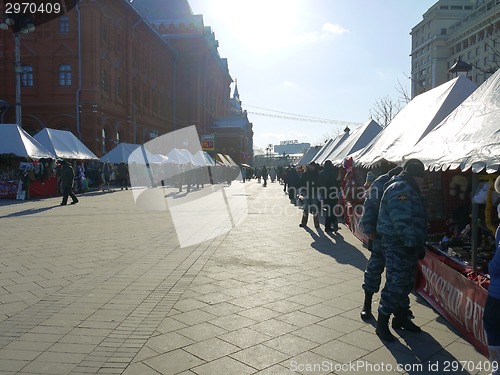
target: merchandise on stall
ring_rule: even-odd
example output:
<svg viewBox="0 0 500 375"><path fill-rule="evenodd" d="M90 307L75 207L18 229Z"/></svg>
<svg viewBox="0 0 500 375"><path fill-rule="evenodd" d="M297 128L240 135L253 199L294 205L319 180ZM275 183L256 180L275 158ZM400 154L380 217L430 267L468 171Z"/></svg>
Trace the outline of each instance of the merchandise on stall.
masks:
<svg viewBox="0 0 500 375"><path fill-rule="evenodd" d="M25 131L16 124L1 124L0 129L0 198L23 199L36 196L47 196L54 195L58 192L54 187L54 155Z"/></svg>

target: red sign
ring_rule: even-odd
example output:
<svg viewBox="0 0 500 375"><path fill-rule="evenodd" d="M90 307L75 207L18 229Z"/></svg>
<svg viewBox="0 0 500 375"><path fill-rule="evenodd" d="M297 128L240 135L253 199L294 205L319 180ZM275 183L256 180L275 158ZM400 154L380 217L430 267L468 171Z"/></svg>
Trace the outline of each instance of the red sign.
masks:
<svg viewBox="0 0 500 375"><path fill-rule="evenodd" d="M205 151L214 151L215 149L215 145L214 147L215 141L215 135L213 134L205 134L201 136L201 142L202 150Z"/></svg>
<svg viewBox="0 0 500 375"><path fill-rule="evenodd" d="M487 290L468 279L460 273L445 264L435 257L431 251L427 251L426 257L420 261L419 273L416 289L421 296L429 303L469 341L474 347L488 358L488 351L486 334L483 327L483 316L487 295Z"/></svg>

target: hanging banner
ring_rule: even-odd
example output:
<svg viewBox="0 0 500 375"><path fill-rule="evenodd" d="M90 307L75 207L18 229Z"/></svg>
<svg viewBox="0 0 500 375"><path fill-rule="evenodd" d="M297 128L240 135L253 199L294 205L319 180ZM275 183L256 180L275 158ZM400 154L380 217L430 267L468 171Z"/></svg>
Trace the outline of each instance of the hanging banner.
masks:
<svg viewBox="0 0 500 375"><path fill-rule="evenodd" d="M460 273L445 264L435 257L433 251L427 251L426 257L419 262L419 266L416 291L468 340L479 352L488 357L488 351L486 334L483 327L483 316L487 295L487 290L468 279Z"/></svg>

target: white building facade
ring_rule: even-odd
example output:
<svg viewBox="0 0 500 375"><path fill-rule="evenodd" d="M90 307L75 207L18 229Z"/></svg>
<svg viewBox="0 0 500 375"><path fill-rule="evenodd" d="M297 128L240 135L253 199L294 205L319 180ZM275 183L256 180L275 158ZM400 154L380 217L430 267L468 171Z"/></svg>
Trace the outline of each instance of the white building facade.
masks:
<svg viewBox="0 0 500 375"><path fill-rule="evenodd" d="M471 65L471 69L466 76L479 85L492 75L500 66L500 0L439 0L423 15L423 19L411 30L412 41L411 60L411 94L412 98L419 94L438 86L454 77L454 73L448 71L459 59Z"/></svg>

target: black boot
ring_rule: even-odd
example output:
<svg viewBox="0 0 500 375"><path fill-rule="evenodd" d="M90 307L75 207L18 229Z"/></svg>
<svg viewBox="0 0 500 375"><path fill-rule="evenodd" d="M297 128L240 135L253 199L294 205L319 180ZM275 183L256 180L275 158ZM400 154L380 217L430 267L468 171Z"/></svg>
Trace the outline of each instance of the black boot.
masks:
<svg viewBox="0 0 500 375"><path fill-rule="evenodd" d="M377 322L376 333L379 338L385 341L391 342L395 341L395 337L392 334L389 328L389 321L390 315L386 315L379 313Z"/></svg>
<svg viewBox="0 0 500 375"><path fill-rule="evenodd" d="M403 312L403 310L399 311L396 312L392 321L392 328L395 329L403 329L410 332L414 332L418 333L422 331L420 327L419 327L412 322L408 314L408 310L406 308Z"/></svg>
<svg viewBox="0 0 500 375"><path fill-rule="evenodd" d="M303 215L302 217L301 224L300 222L299 227L307 227L308 217L308 215Z"/></svg>
<svg viewBox="0 0 500 375"><path fill-rule="evenodd" d="M361 318L364 322L367 322L373 319L374 317L371 312L371 308L373 293L366 291L365 292L365 296L364 301L363 308L360 314Z"/></svg>

